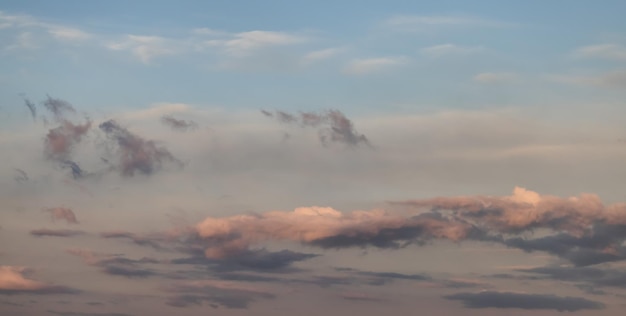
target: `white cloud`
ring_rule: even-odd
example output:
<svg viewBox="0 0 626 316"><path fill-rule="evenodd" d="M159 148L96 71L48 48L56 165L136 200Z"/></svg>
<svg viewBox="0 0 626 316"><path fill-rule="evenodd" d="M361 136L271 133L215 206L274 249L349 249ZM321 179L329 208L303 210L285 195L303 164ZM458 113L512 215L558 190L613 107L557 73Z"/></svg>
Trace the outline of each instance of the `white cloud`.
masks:
<svg viewBox="0 0 626 316"><path fill-rule="evenodd" d="M343 70L344 74L358 75L362 75L382 71L390 68L408 63L408 59L405 57L381 57L379 58L372 58L356 59L350 62Z"/></svg>
<svg viewBox="0 0 626 316"><path fill-rule="evenodd" d="M328 48L326 49L318 50L310 52L304 55L302 59L304 63L308 64L317 61L331 58L335 56L344 50L343 48Z"/></svg>
<svg viewBox="0 0 626 316"><path fill-rule="evenodd" d="M547 78L552 81L561 83L579 85L600 87L607 88L626 88L626 70L619 70L596 75L580 75L576 76L570 75L551 75Z"/></svg>
<svg viewBox="0 0 626 316"><path fill-rule="evenodd" d="M461 46L453 44L448 43L448 44L437 45L423 48L420 50L423 54L428 55L432 57L440 57L445 55L458 54L469 54L479 52L484 50L484 48L479 46Z"/></svg>
<svg viewBox="0 0 626 316"><path fill-rule="evenodd" d="M231 39L223 40L212 40L205 42L210 46L222 47L227 54L231 55L240 56L249 54L253 51L261 48L275 46L287 45L299 43L306 41L304 37L289 34L282 32L262 31L256 30L254 31L243 32L234 34Z"/></svg>
<svg viewBox="0 0 626 316"><path fill-rule="evenodd" d="M501 73L493 73L488 72L484 73L480 73L473 77L473 81L488 84L506 83L510 83L515 81L519 79L518 75L514 73L509 73L505 72Z"/></svg>
<svg viewBox="0 0 626 316"><path fill-rule="evenodd" d="M91 38L92 35L79 29L51 23L44 22L28 15L8 15L0 11L0 29L13 28L25 28L34 29L38 28L46 31L56 39L61 40L85 40Z"/></svg>
<svg viewBox="0 0 626 316"><path fill-rule="evenodd" d="M64 27L56 26L51 26L48 31L51 35L57 39L62 40L70 40L68 41L77 40L84 40L88 39L92 36L85 32L75 28Z"/></svg>
<svg viewBox="0 0 626 316"><path fill-rule="evenodd" d="M573 52L573 56L577 58L595 58L613 60L622 61L626 61L626 47L621 45L613 44L601 44L595 45L581 47L577 49Z"/></svg>
<svg viewBox="0 0 626 316"><path fill-rule="evenodd" d="M220 36L229 35L229 33L222 31L206 28L197 28L192 30L192 33L196 35L207 36Z"/></svg>
<svg viewBox="0 0 626 316"><path fill-rule="evenodd" d="M125 40L117 42L112 42L106 45L107 48L111 50L124 51L124 50L129 51L137 57L144 63L150 63L151 59L158 56L169 55L176 53L177 51L174 44L170 40L163 37L155 36L149 36L127 35Z"/></svg>

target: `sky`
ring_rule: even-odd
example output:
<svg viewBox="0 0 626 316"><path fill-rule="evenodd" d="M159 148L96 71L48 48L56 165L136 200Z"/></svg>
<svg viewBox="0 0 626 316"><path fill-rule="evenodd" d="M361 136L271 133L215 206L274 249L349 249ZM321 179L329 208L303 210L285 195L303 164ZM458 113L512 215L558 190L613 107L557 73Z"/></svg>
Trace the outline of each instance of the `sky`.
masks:
<svg viewBox="0 0 626 316"><path fill-rule="evenodd" d="M626 73L626 3L622 1L430 1L5 1L0 3L0 315L120 316L158 315L378 315L386 313L449 315L623 315L626 292Z"/></svg>

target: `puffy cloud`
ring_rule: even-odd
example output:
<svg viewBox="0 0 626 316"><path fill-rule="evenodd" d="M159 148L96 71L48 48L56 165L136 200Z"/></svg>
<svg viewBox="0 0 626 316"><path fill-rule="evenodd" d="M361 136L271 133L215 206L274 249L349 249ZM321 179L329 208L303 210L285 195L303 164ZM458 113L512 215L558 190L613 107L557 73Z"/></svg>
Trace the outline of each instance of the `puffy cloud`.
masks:
<svg viewBox="0 0 626 316"><path fill-rule="evenodd" d="M455 215L471 221L476 221L477 226L487 226L490 230L505 233L512 233L537 228L547 228L566 231L571 233L580 234L590 229L595 222L599 220L609 221L609 213L597 195L584 193L577 197L562 198L554 196L544 195L516 186L512 195L501 197L479 196L441 197L427 199L403 201L390 203L422 208L428 208L436 210L447 210L454 211ZM626 216L626 208L619 210L610 215L615 217L614 221L624 220ZM613 214L620 212L620 215Z"/></svg>
<svg viewBox="0 0 626 316"><path fill-rule="evenodd" d="M237 255L245 251L252 245L271 240L290 240L326 248L363 247L369 245L382 248L397 248L415 241L431 238L447 238L453 240L463 239L471 233L471 226L458 222L453 222L428 216L406 217L387 213L383 211L359 211L343 214L331 208L323 207L302 207L290 212L275 211L257 215L241 215L224 218L208 218L196 225L197 234L206 243L205 255L209 258L223 258Z"/></svg>
<svg viewBox="0 0 626 316"><path fill-rule="evenodd" d="M586 299L581 297L564 297L546 294L530 294L509 292L484 291L477 293L461 293L445 296L446 299L462 301L466 307L473 308L517 308L529 310L549 310L566 311L593 310L604 309L605 305L603 303Z"/></svg>
<svg viewBox="0 0 626 316"><path fill-rule="evenodd" d="M13 266L0 266L0 295L31 294L74 294L79 292L77 290L62 286L51 285L30 279L24 275L29 271L26 268Z"/></svg>
<svg viewBox="0 0 626 316"><path fill-rule="evenodd" d="M75 214L71 209L63 207L57 207L55 208L50 208L43 210L46 212L50 213L52 219L55 220L64 220L68 223L74 224L78 224L78 221Z"/></svg>

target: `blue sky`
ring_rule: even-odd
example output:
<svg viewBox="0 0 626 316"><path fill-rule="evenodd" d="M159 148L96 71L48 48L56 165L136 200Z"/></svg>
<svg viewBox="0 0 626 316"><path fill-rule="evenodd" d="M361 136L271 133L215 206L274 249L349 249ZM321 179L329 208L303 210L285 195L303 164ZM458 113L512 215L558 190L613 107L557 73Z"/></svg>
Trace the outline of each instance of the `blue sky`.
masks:
<svg viewBox="0 0 626 316"><path fill-rule="evenodd" d="M428 1L181 1L0 1L0 314L88 316L171 315L287 315L416 313L439 315L555 315L567 310L578 315L622 315L626 290L626 206L624 202L626 142L626 5L623 1Z"/></svg>
<svg viewBox="0 0 626 316"><path fill-rule="evenodd" d="M10 79L4 79L3 102L19 102L15 90L31 95L74 93L74 102L102 106L120 104L140 106L165 100L193 103L208 103L240 108L258 107L297 108L339 107L353 111L373 110L408 103L426 103L441 107L476 107L489 103L519 100L529 103L537 103L561 95L563 85L544 79L551 75L574 76L578 74L603 73L615 67L617 61L598 58L572 58L572 53L581 47L603 44L623 45L624 39L619 31L625 27L619 16L623 4L618 1L595 7L579 1L526 2L515 5L498 2L448 2L426 3L412 2L319 3L265 2L261 3L207 2L164 3L160 2L104 3L78 1L58 3L38 2L8 2L3 7L3 15L24 15L41 22L80 30L85 37L57 41L45 37L37 27L2 28L4 46L14 45L20 34L27 33L38 43L29 48L3 50L3 68ZM214 35L200 36L193 31L204 28L232 34L254 31L276 32L294 37L284 43L268 44L254 55L236 61L237 67L223 65L234 62L216 48L197 48ZM526 79L515 87L507 87L498 95L486 95L484 87L472 83L472 78L482 72L515 74ZM351 61L388 57L388 68L397 68L374 76L365 74L347 75L344 70ZM122 43L127 35L157 37L164 42L146 47L146 57L133 56L131 43L119 50L106 49L113 43ZM328 50L313 66L300 66L307 53ZM94 101L75 90L104 95L113 90L118 92ZM594 91L571 88L565 90L587 99Z"/></svg>

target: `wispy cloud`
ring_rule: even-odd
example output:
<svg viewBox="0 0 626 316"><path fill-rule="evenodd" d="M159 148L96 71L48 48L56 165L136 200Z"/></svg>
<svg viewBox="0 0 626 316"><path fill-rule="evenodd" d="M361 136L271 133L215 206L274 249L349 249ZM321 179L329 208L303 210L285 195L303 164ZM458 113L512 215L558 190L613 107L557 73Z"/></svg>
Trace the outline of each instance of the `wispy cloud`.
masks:
<svg viewBox="0 0 626 316"><path fill-rule="evenodd" d="M301 43L307 40L305 37L282 32L256 30L250 31L232 34L229 39L219 39L211 40L204 42L209 46L221 47L226 54L237 56L244 56L249 54L256 50L267 47L287 45Z"/></svg>
<svg viewBox="0 0 626 316"><path fill-rule="evenodd" d="M515 82L519 80L519 76L515 73L507 72L486 72L484 73L480 73L476 75L471 79L476 82L486 84L492 84L511 83Z"/></svg>
<svg viewBox="0 0 626 316"><path fill-rule="evenodd" d="M355 59L348 63L343 69L343 73L351 75L365 75L369 74L383 71L407 64L410 60L406 57L399 56L401 57L388 57L366 58Z"/></svg>
<svg viewBox="0 0 626 316"><path fill-rule="evenodd" d="M105 45L106 48L116 51L129 51L138 58L145 64L149 63L154 57L176 54L179 50L180 46L176 45L172 40L158 36L148 36L130 35L125 35L125 39L118 41L111 42Z"/></svg>
<svg viewBox="0 0 626 316"><path fill-rule="evenodd" d="M612 60L621 61L626 61L626 46L615 44L599 44L597 45L593 45L581 47L575 50L572 54L573 57L578 58L592 58Z"/></svg>
<svg viewBox="0 0 626 316"><path fill-rule="evenodd" d="M320 50L312 51L306 54L302 57L302 59L305 64L309 64L314 62L323 60L331 58L337 55L345 50L344 48L327 48Z"/></svg>
<svg viewBox="0 0 626 316"><path fill-rule="evenodd" d="M461 293L445 296L446 299L462 301L466 307L473 308L518 308L528 310L548 310L567 311L571 312L588 309L593 310L604 309L605 305L603 303L586 299L582 297L563 297L550 294L531 294L510 292L484 291L477 293Z"/></svg>
<svg viewBox="0 0 626 316"><path fill-rule="evenodd" d="M587 86L591 86L605 88L613 88L618 89L626 87L626 70L618 70L614 71L593 75L551 75L547 76L548 80L560 83Z"/></svg>
<svg viewBox="0 0 626 316"><path fill-rule="evenodd" d="M449 44L444 44L427 47L421 49L420 52L428 56L435 57L440 57L448 55L463 55L475 53L480 52L485 50L482 46L464 46L452 44L448 43Z"/></svg>

